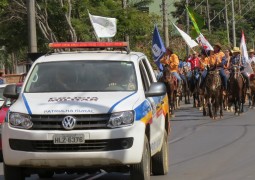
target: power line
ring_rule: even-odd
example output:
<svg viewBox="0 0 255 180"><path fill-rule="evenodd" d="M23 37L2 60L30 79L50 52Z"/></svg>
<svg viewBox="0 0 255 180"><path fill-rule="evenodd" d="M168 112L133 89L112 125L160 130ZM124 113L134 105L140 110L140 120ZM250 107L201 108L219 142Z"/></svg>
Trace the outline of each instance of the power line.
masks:
<svg viewBox="0 0 255 180"><path fill-rule="evenodd" d="M219 10L221 11L217 13L210 21L211 22L224 10L229 6L228 5L232 4L231 3L231 2L227 4L227 6L226 6L221 10Z"/></svg>

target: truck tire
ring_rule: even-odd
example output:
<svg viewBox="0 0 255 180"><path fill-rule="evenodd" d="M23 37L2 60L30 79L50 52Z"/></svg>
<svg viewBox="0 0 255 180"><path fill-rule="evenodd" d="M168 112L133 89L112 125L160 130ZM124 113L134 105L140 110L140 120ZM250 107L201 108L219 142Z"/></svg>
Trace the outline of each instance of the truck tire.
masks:
<svg viewBox="0 0 255 180"><path fill-rule="evenodd" d="M164 137L161 150L152 157L152 171L153 175L165 175L167 174L169 169L168 166L168 143L167 136L168 138L166 131L164 133Z"/></svg>
<svg viewBox="0 0 255 180"><path fill-rule="evenodd" d="M150 149L147 137L145 135L144 144L143 153L141 162L137 164L130 165L130 179L133 180L150 180L151 168L151 164L150 159L151 161Z"/></svg>
<svg viewBox="0 0 255 180"><path fill-rule="evenodd" d="M48 178L52 178L54 176L54 172L52 171L44 171L46 172L42 172L38 173L38 176L42 179Z"/></svg>
<svg viewBox="0 0 255 180"><path fill-rule="evenodd" d="M5 180L25 180L25 175L23 173L22 168L13 166L11 166L4 164L4 174Z"/></svg>

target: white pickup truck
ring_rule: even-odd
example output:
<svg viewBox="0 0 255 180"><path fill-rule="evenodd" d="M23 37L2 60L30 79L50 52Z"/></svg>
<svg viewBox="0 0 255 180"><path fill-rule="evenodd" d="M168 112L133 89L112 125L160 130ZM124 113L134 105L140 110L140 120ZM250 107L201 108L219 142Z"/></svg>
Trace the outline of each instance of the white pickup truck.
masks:
<svg viewBox="0 0 255 180"><path fill-rule="evenodd" d="M129 52L126 42L105 42L81 43L50 43L51 48L73 49L76 51L63 51L47 54L36 60L28 73L20 93L17 93L15 85L9 85L5 88L4 96L17 99L15 103L11 106L2 129L3 155L4 161L4 172L6 180L23 180L32 174L37 174L42 178L50 178L56 173L65 172L70 173L91 170L119 171L124 169L129 171L131 179L138 180L149 180L151 175L165 175L168 171L168 135L170 131L170 125L168 99L165 84L157 82L151 66L146 56L139 52ZM80 48L87 48L82 52ZM87 50L93 47L93 51ZM113 51L115 47L119 51Z"/></svg>

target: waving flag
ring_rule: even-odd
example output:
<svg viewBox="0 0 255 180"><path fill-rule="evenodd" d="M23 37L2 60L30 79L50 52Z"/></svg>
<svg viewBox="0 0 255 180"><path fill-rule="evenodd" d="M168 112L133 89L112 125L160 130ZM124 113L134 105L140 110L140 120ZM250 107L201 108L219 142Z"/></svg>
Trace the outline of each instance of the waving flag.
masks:
<svg viewBox="0 0 255 180"><path fill-rule="evenodd" d="M204 50L214 50L212 46L211 45L203 35L203 34L200 33L198 37L196 38L197 42L201 45Z"/></svg>
<svg viewBox="0 0 255 180"><path fill-rule="evenodd" d="M248 75L249 75L253 73L254 73L252 68L249 62L249 59L247 49L245 38L243 30L242 32L241 42L240 44L241 56L244 60L245 58L246 63L246 67L245 67L244 71L248 73Z"/></svg>
<svg viewBox="0 0 255 180"><path fill-rule="evenodd" d="M187 45L191 48L192 48L198 45L190 36L180 29L173 23L173 24L183 38Z"/></svg>
<svg viewBox="0 0 255 180"><path fill-rule="evenodd" d="M155 25L153 34L152 45L152 49L153 57L154 61L158 67L160 71L163 71L163 67L161 63L160 64L160 59L162 58L166 51L166 49L162 40L159 33L157 26Z"/></svg>
<svg viewBox="0 0 255 180"><path fill-rule="evenodd" d="M116 18L112 18L99 16L92 15L89 13L90 20L97 36L99 38L110 38L115 36L117 30L116 23Z"/></svg>
<svg viewBox="0 0 255 180"><path fill-rule="evenodd" d="M200 34L200 31L198 25L194 16L194 14L192 10L186 6L186 9L190 18L197 33Z"/></svg>

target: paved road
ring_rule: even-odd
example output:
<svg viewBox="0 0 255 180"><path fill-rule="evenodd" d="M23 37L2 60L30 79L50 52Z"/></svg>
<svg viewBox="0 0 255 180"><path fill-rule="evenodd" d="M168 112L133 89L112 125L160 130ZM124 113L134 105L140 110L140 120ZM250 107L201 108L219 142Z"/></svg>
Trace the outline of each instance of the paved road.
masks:
<svg viewBox="0 0 255 180"><path fill-rule="evenodd" d="M240 116L236 116L232 113L224 112L224 118L219 120L212 120L207 117L203 117L201 112L189 105L182 105L182 108L176 112L176 116L171 120L172 126L172 132L169 140L170 170L167 176L153 176L151 180L236 180L255 180L255 110L245 107L245 113ZM101 180L123 180L128 179L128 174L109 173L102 171L103 172L90 176L86 174L80 175L59 175L54 176L53 180L90 180L94 179ZM2 163L0 166L0 180L4 179L2 168ZM38 176L34 176L26 180L39 180Z"/></svg>

